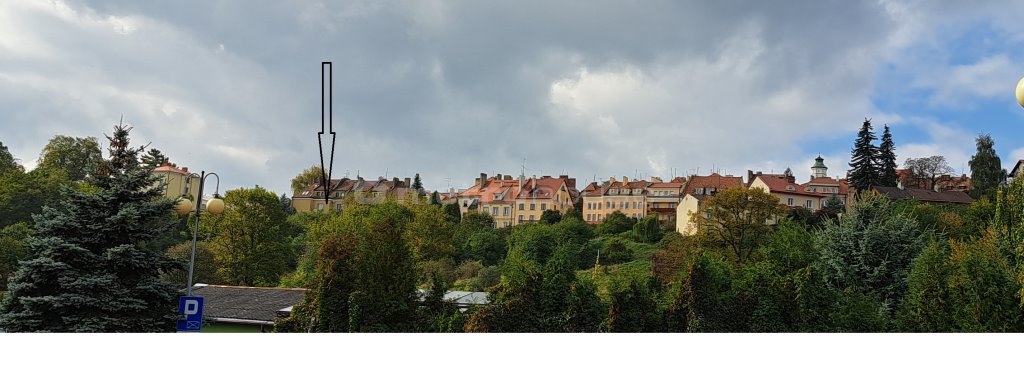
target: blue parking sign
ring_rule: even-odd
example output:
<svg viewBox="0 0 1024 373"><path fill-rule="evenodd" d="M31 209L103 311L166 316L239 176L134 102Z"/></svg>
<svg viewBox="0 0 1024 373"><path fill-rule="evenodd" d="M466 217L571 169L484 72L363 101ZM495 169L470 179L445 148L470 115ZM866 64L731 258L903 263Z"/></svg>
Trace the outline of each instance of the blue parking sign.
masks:
<svg viewBox="0 0 1024 373"><path fill-rule="evenodd" d="M203 297L195 296L181 296L179 302L178 313L183 316L177 321L177 331L182 332L199 332L201 328L203 320L203 306L204 304Z"/></svg>

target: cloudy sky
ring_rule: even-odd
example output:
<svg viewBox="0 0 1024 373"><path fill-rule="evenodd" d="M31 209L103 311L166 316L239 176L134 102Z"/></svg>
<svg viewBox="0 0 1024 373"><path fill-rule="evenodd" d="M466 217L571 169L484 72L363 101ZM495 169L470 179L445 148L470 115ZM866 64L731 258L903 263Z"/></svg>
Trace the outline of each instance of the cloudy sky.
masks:
<svg viewBox="0 0 1024 373"><path fill-rule="evenodd" d="M334 175L405 177L420 172L428 189L468 186L479 172L518 174L525 160L526 174L571 174L582 183L611 176L673 176L719 169L724 173L744 174L747 169L779 172L789 166L803 180L817 154L823 155L832 175L845 173L854 136L864 118L892 126L899 159L940 154L959 172L974 152L974 136L992 133L1005 168L1024 156L1024 110L1013 100L1013 88L1024 72L1024 8L1013 2L915 1L507 1L409 1L253 2L25 1L0 1L0 140L30 168L47 141L56 134L104 137L121 116L134 127L132 139L161 149L180 165L219 173L228 188L259 185L285 193L291 177L319 160L316 138L320 125L320 61L334 61L334 127L339 134Z"/></svg>

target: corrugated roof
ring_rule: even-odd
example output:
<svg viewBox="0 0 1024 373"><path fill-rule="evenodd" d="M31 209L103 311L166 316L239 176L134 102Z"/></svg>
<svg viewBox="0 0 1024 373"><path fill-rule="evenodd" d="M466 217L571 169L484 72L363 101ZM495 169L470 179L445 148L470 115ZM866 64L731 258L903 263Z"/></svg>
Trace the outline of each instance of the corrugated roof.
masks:
<svg viewBox="0 0 1024 373"><path fill-rule="evenodd" d="M296 288L276 288L212 285L194 287L192 294L204 297L204 307L203 316L207 318L214 318L272 322L276 316L278 311L295 305L302 301L307 290Z"/></svg>
<svg viewBox="0 0 1024 373"><path fill-rule="evenodd" d="M943 191L937 192L933 190L912 188L901 189L897 187L883 187L877 186L872 188L881 194L888 196L890 199L913 199L925 202L942 203L969 204L975 201L969 195L961 191Z"/></svg>

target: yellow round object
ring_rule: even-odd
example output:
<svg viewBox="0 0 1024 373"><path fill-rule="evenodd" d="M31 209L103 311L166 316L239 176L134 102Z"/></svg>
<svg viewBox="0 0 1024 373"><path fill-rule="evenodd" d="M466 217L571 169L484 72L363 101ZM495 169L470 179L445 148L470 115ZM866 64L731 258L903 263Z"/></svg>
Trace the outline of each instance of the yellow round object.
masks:
<svg viewBox="0 0 1024 373"><path fill-rule="evenodd" d="M1023 107L1024 107L1024 78L1021 78L1018 83L1016 87L1016 98L1018 103Z"/></svg>
<svg viewBox="0 0 1024 373"><path fill-rule="evenodd" d="M175 212L180 216L185 216L189 214L192 210L193 206L192 202L188 199L183 198L179 198L174 208Z"/></svg>
<svg viewBox="0 0 1024 373"><path fill-rule="evenodd" d="M223 200L218 198L213 198L208 201L206 205L206 211L214 215L218 215L224 211L225 205Z"/></svg>

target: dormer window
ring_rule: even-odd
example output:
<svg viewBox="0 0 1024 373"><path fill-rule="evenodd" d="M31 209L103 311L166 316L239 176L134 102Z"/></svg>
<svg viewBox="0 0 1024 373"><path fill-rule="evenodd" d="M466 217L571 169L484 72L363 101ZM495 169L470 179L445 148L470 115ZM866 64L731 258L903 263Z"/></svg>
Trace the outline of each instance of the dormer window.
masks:
<svg viewBox="0 0 1024 373"><path fill-rule="evenodd" d="M789 191L793 191L796 189L792 186L790 185L786 187L786 190Z"/></svg>

